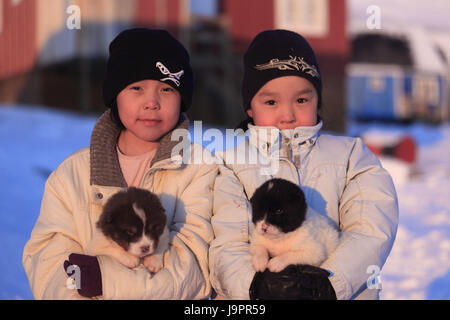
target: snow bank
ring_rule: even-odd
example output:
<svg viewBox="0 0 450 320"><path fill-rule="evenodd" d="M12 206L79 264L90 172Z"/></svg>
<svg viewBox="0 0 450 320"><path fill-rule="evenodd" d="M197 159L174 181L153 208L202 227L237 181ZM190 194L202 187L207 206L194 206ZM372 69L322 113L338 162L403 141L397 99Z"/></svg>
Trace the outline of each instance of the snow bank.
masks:
<svg viewBox="0 0 450 320"><path fill-rule="evenodd" d="M416 163L412 166L392 158L380 158L383 167L390 172L396 186L399 201L400 221L396 239L390 255L383 269L381 278L382 284L381 299L450 299L450 125L434 126L419 124L409 126L376 124L360 124L352 123L349 132L354 135L366 136L374 132L374 137L408 135L414 138L418 146L418 157Z"/></svg>
<svg viewBox="0 0 450 320"><path fill-rule="evenodd" d="M31 231L38 216L45 183L48 175L57 167L59 163L76 150L88 145L95 118L80 116L75 114L42 108L15 107L0 106L0 227L2 254L0 261L0 299L33 299L22 264L22 256L23 248L30 235Z"/></svg>

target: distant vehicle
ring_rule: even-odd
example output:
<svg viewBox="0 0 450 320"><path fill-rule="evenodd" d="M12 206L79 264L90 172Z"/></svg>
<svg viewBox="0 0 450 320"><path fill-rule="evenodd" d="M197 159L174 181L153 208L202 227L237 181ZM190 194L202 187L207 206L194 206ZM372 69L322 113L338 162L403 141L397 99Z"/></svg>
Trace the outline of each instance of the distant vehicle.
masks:
<svg viewBox="0 0 450 320"><path fill-rule="evenodd" d="M419 29L414 29L402 32L385 32L361 31L354 34L352 41L352 53L350 61L347 67L347 98L348 114L350 118L360 120L409 121L417 119L433 122L441 122L449 119L449 77L445 62L428 40L423 30Z"/></svg>

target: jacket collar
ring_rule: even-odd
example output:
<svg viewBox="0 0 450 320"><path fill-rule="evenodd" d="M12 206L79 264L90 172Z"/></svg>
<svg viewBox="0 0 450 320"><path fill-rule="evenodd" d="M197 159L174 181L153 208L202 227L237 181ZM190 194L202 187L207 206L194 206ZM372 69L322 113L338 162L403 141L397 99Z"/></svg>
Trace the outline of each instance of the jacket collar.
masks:
<svg viewBox="0 0 450 320"><path fill-rule="evenodd" d="M313 145L319 135L319 132L323 124L321 120L316 126L302 126L291 129L287 129L281 130L272 126L257 126L250 124L248 125L250 134L249 143L257 148L261 152L265 154L279 154L280 149L287 145L294 149L306 143L308 145Z"/></svg>
<svg viewBox="0 0 450 320"><path fill-rule="evenodd" d="M102 114L95 125L91 136L90 151L90 184L94 185L123 187L128 187L123 175L120 166L116 148L117 141L120 135L121 129L111 118L110 109ZM178 129L184 129L188 130L188 126L189 121L186 116L182 113L179 121L176 127L161 137L159 146L150 166L152 167L158 162L165 160L170 159L172 154L172 149L180 142L171 140L173 130ZM181 162L177 162L177 166L181 166ZM182 149L179 154L182 156Z"/></svg>

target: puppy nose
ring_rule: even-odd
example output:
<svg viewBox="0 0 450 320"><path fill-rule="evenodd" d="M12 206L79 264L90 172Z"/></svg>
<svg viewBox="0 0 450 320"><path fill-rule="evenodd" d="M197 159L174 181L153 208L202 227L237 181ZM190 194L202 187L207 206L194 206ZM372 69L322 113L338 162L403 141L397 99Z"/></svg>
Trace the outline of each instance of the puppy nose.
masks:
<svg viewBox="0 0 450 320"><path fill-rule="evenodd" d="M142 253L147 253L149 251L150 247L149 245L143 245L145 246L141 246L141 248L140 248Z"/></svg>

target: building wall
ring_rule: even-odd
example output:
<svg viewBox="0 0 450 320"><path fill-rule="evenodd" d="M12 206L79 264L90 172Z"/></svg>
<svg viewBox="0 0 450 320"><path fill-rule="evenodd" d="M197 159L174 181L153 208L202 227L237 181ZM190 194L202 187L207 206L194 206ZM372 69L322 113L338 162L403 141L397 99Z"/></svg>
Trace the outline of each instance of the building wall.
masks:
<svg viewBox="0 0 450 320"><path fill-rule="evenodd" d="M246 49L250 41L256 34L265 29L273 28L274 24L274 5L273 0L247 0L243 1L229 0L222 0L220 11L228 18L230 28L229 33L233 39L234 45L237 51L242 52Z"/></svg>
<svg viewBox="0 0 450 320"><path fill-rule="evenodd" d="M327 35L323 37L315 37L311 36L307 37L312 47L318 52L325 54L343 55L346 56L349 54L349 42L346 33L347 20L346 7L346 0L328 0L328 12L329 26Z"/></svg>
<svg viewBox="0 0 450 320"><path fill-rule="evenodd" d="M47 0L0 0L0 79L26 72L33 68L36 62L42 65L55 63L82 55L94 56L107 54L107 45L122 27L136 25L145 25L171 29L175 31L177 26L183 26L189 21L188 0ZM81 29L68 29L66 23L71 13L67 11L71 4L80 7ZM85 41L88 45L83 49L79 41Z"/></svg>
<svg viewBox="0 0 450 320"><path fill-rule="evenodd" d="M29 70L34 64L36 56L36 51L35 44L36 40L35 27L36 21L35 12L36 8L34 0L24 0L20 1L0 0L0 79L14 75Z"/></svg>
<svg viewBox="0 0 450 320"><path fill-rule="evenodd" d="M88 111L98 111L104 108L101 98L101 86L109 43L121 30L134 26L157 26L174 30L188 21L189 13L188 0L0 0L0 103L14 103L39 104L63 108ZM79 7L80 29L69 28L67 23L75 11L68 10L72 4Z"/></svg>
<svg viewBox="0 0 450 320"><path fill-rule="evenodd" d="M184 4L185 0L137 0L137 8L135 17L135 21L139 24L143 24L152 23L156 26L163 28L172 25L177 25L184 24L186 15L182 13L185 9Z"/></svg>
<svg viewBox="0 0 450 320"><path fill-rule="evenodd" d="M247 0L243 1L229 0L222 0L221 5L221 11L229 20L231 36L238 41L249 43L256 34L265 29L286 28L300 33L308 39L316 52L347 55L349 51L349 46L346 34L346 0L324 0L318 1L324 5L318 7L319 15L324 14L327 19L325 33L318 33L306 28L295 28L295 25L288 27L289 25L278 20L284 15L277 12L281 8L284 0ZM307 7L307 2L316 3L318 0L291 0L305 5L294 7L299 10ZM245 46L236 48L239 51L245 50ZM327 12L321 12L321 10L327 10Z"/></svg>

